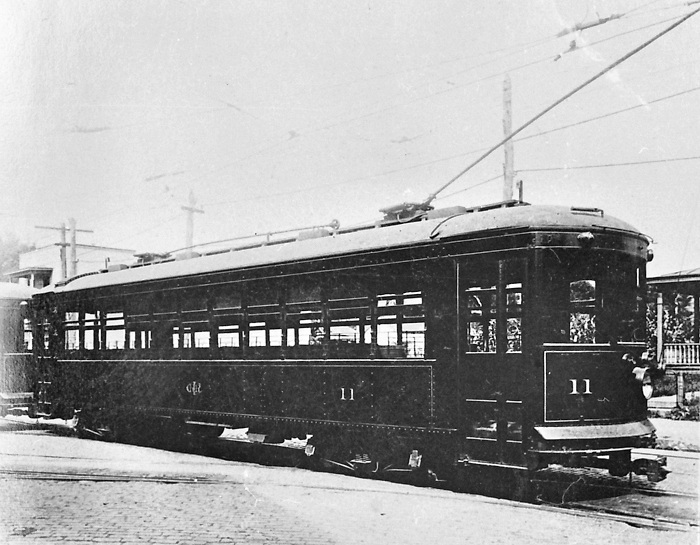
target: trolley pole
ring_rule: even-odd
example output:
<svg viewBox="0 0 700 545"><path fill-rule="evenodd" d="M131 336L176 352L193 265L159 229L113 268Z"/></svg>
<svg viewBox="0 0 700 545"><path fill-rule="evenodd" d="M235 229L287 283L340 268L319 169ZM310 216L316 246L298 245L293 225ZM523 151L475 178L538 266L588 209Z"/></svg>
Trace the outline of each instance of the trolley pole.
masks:
<svg viewBox="0 0 700 545"><path fill-rule="evenodd" d="M204 213L203 210L196 207L196 200L193 191L190 191L189 195L188 206L182 206L181 209L187 212L186 227L186 239L185 246L189 251L194 245L194 213Z"/></svg>
<svg viewBox="0 0 700 545"><path fill-rule="evenodd" d="M503 200L508 201L513 199L514 163L514 150L513 141L510 137L512 132L512 89L510 77L506 73L503 86L503 101L504 115L503 122L504 138L508 139L504 142L504 151L505 155L504 168Z"/></svg>

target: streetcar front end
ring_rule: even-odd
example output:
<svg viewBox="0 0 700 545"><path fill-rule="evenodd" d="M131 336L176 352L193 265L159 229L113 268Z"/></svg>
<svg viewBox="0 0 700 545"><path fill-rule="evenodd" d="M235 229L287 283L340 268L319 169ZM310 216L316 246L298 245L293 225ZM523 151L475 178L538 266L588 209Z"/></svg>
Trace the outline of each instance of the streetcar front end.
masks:
<svg viewBox="0 0 700 545"><path fill-rule="evenodd" d="M647 474L651 480L661 480L665 475L662 458L633 464L631 449L655 446L655 429L648 419L647 400L653 395L653 377L662 371L654 356L646 348L646 264L649 254L647 240L639 234L609 230L597 232L573 232L546 237L548 243L536 253L534 310L536 338L533 354L541 373L533 400L532 431L527 452L528 464L533 468L556 464L577 467L604 467L618 477L633 471Z"/></svg>

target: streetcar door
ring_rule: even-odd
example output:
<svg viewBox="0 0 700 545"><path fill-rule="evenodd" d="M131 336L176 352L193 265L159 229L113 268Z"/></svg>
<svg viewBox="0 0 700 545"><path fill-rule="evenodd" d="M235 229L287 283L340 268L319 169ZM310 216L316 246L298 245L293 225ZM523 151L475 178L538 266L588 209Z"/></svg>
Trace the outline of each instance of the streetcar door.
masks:
<svg viewBox="0 0 700 545"><path fill-rule="evenodd" d="M462 422L465 433L467 453L471 458L496 463L522 463L523 389L522 325L523 294L526 266L524 260L471 260L460 264L459 275L460 387Z"/></svg>

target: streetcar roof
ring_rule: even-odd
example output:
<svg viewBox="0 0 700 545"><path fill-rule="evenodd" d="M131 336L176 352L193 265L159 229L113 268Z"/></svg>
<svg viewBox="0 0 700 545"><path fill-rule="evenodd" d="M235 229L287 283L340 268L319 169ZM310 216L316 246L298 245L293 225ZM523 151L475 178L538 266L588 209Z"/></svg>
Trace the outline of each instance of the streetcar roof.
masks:
<svg viewBox="0 0 700 545"><path fill-rule="evenodd" d="M211 273L339 256L426 244L457 238L467 239L488 233L528 230L623 231L636 236L644 236L628 223L606 215L596 209L581 209L540 205L526 205L491 209L438 218L337 233L331 236L251 247L186 259L133 267L121 270L91 274L75 278L61 285L47 287L42 292L64 292Z"/></svg>
<svg viewBox="0 0 700 545"><path fill-rule="evenodd" d="M28 286L7 282L0 282L0 300L15 300L19 301L29 299L39 290Z"/></svg>

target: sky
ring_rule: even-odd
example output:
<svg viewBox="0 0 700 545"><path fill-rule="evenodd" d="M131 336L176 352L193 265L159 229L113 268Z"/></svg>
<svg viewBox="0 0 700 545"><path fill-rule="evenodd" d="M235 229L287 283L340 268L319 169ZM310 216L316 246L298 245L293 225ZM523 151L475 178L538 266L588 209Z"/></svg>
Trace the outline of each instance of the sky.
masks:
<svg viewBox="0 0 700 545"><path fill-rule="evenodd" d="M594 75L697 8L700 1L656 0L536 0L517 2L500 0L244 1L3 0L0 13L0 237L11 236L42 246L58 242L58 232L38 228L76 219L79 242L161 253L185 247L186 211L191 194L202 212L194 215L194 238L197 243L338 222L344 227L370 223L382 217L378 209L403 202L422 202L503 138L503 78L511 79L513 129L518 128ZM654 240L655 259L649 266L649 276L700 266L700 137L700 13L678 26L545 114L514 138L514 163L527 203L595 207L631 223ZM503 151L499 148L438 194L434 206L479 206L502 200Z"/></svg>

